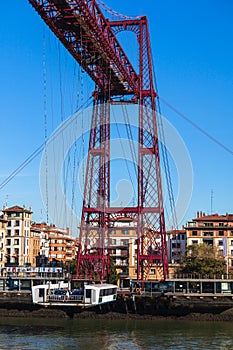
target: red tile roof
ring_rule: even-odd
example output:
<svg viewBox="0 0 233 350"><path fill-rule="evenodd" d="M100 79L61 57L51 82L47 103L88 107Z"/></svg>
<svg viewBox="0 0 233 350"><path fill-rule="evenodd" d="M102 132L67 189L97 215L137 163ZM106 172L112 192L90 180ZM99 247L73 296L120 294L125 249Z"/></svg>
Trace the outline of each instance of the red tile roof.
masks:
<svg viewBox="0 0 233 350"><path fill-rule="evenodd" d="M32 213L32 211L22 207L16 206L14 206L9 208L5 208L2 210L5 214L5 212L25 212Z"/></svg>
<svg viewBox="0 0 233 350"><path fill-rule="evenodd" d="M225 215L220 215L216 213L216 214L207 215L203 215L203 214L198 217L192 220L195 221L233 221L233 214L228 214L228 213Z"/></svg>

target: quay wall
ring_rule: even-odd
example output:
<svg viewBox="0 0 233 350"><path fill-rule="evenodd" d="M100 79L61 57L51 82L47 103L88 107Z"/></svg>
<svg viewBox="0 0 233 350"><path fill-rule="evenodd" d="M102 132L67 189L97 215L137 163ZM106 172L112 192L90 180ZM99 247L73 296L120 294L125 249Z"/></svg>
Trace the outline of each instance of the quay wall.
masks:
<svg viewBox="0 0 233 350"><path fill-rule="evenodd" d="M184 295L175 296L173 295L158 295L154 296L132 295L118 295L116 302L106 304L86 309L71 307L66 305L62 306L51 306L45 307L32 303L30 291L15 292L9 291L7 292L0 292L0 317L41 317L52 318L56 317L65 318L91 318L114 319L123 319L127 318L136 319L171 318L181 319L188 319L196 321L228 321L233 322L233 296L221 296L217 297L209 296L198 296L188 297Z"/></svg>

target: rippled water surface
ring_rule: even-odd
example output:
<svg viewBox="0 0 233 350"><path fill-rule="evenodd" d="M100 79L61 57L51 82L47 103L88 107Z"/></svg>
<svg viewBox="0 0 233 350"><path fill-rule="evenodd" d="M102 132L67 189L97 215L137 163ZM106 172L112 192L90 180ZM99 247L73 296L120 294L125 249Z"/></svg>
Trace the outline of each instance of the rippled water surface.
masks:
<svg viewBox="0 0 233 350"><path fill-rule="evenodd" d="M141 321L113 320L91 320L37 319L15 318L0 318L0 350L9 349L26 350L56 350L80 349L95 350L115 350L122 349L126 350L149 349L206 349L204 350L226 349L233 350L233 325L230 323L193 322L173 321L151 321L145 320Z"/></svg>

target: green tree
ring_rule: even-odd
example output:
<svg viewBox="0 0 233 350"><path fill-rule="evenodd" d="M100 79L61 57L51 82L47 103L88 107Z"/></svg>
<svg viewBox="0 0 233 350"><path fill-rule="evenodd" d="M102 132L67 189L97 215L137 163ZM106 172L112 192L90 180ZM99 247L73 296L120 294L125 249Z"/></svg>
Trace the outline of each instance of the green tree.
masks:
<svg viewBox="0 0 233 350"><path fill-rule="evenodd" d="M187 250L187 254L178 270L179 273L205 276L209 276L210 277L216 275L221 275L226 273L226 263L223 254L214 247L206 244L196 244L189 246Z"/></svg>
<svg viewBox="0 0 233 350"><path fill-rule="evenodd" d="M111 256L110 259L110 268L109 283L116 284L117 284L118 278L118 276L115 265L114 264L113 258Z"/></svg>
<svg viewBox="0 0 233 350"><path fill-rule="evenodd" d="M64 265L64 269L73 276L76 275L76 269L77 261L78 260L74 259L73 260L69 262Z"/></svg>

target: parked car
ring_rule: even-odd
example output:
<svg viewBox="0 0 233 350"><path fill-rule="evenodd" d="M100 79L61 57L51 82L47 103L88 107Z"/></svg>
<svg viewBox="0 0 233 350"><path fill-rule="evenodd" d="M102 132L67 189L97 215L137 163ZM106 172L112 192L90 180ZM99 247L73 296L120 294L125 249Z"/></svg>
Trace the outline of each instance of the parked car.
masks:
<svg viewBox="0 0 233 350"><path fill-rule="evenodd" d="M76 289L72 291L69 298L71 300L82 300L82 296L84 295L84 291L79 289Z"/></svg>
<svg viewBox="0 0 233 350"><path fill-rule="evenodd" d="M65 299L66 293L67 295L67 290L61 289L56 289L53 294L55 297L56 295L56 299Z"/></svg>

